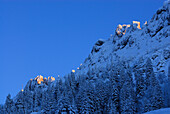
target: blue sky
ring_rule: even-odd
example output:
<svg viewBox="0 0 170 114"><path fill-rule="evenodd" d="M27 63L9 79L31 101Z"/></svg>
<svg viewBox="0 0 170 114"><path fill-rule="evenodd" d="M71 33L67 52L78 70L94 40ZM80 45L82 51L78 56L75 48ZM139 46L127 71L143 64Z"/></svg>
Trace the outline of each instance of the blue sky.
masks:
<svg viewBox="0 0 170 114"><path fill-rule="evenodd" d="M38 0L0 0L0 81L0 103L4 103L7 96L9 92L13 98L22 88L22 83L25 87L25 85L29 79L34 78L38 75L48 76L52 76L56 77L58 75L62 76L68 73L73 69L77 68L83 62L90 52L94 44L99 38L108 39L110 34L114 34L116 26L119 24L126 24L130 23L134 20L140 21L142 24L146 21L151 19L151 18L158 8L162 6L164 0L86 0Z"/></svg>

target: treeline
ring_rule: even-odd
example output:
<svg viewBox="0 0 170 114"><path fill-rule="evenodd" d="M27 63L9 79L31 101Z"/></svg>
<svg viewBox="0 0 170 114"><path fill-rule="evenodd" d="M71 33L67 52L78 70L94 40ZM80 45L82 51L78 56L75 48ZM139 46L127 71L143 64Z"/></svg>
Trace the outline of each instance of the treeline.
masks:
<svg viewBox="0 0 170 114"><path fill-rule="evenodd" d="M93 69L89 68L88 73L83 75L79 75L72 73L67 76L65 76L65 80L58 79L54 82L49 82L48 85L43 83L39 85L34 84L29 81L25 88L25 90L20 92L15 99L11 99L10 94L7 96L6 101L4 105L0 107L0 114L28 114L32 112L40 112L46 114L55 114L64 112L71 113L106 113L115 114L119 113L126 114L141 113L166 107L170 107L170 87L170 70L170 66L168 72L168 76L163 73L154 73L152 63L150 59L148 59L143 66L140 61L131 68L126 62L121 62L108 64L106 68L101 70L97 69Z"/></svg>

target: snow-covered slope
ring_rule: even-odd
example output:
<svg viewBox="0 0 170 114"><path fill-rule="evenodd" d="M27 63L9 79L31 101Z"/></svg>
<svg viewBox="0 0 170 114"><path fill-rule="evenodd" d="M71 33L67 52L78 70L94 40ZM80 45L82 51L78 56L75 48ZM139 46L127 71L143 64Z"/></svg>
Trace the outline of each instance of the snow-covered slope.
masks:
<svg viewBox="0 0 170 114"><path fill-rule="evenodd" d="M96 42L91 52L84 62L80 69L76 71L77 75L87 73L88 69L97 69L101 70L105 68L107 64L109 64L111 60L115 63L119 60L123 60L129 62L129 63L132 67L136 61L141 60L142 63L147 58L151 58L155 72L165 72L165 74L167 74L170 56L170 5L170 1L166 1L163 6L159 9L157 11L152 18L148 23L143 25L140 30L137 28L135 24L131 24L129 28L127 28L126 33L122 37L116 34L111 36L108 40L103 40L101 39Z"/></svg>
<svg viewBox="0 0 170 114"><path fill-rule="evenodd" d="M41 113L35 112L30 113L33 114L39 114Z"/></svg>
<svg viewBox="0 0 170 114"><path fill-rule="evenodd" d="M163 108L165 109L162 109L151 111L143 114L170 114L170 108Z"/></svg>

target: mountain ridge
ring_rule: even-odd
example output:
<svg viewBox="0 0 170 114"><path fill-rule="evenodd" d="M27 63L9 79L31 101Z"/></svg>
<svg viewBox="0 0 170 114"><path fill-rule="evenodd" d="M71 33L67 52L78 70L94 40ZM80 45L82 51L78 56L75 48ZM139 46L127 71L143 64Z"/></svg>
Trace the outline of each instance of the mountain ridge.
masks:
<svg viewBox="0 0 170 114"><path fill-rule="evenodd" d="M157 10L157 11L152 18L147 24L142 26L141 30L137 28L134 24L130 24L130 26L131 27L127 28L126 34L120 37L116 35L116 31L114 35L113 35L107 40L103 41L103 44L99 46L98 45L94 45L91 53L88 58L87 57L84 63L88 66L89 66L89 64L93 67L92 63L93 64L96 63L101 60L99 58L100 58L104 59L105 58L109 58L107 54L108 53L103 52L106 50L108 51L110 50L105 48L109 47L111 51L112 48L112 52L108 52L109 54L113 53L120 57L121 58L126 58L130 57L132 58L137 55L134 55L143 52L141 51L141 49L139 53L138 49L133 49L136 47L137 48L142 48L143 44L149 45L150 46L146 46L142 49L146 52L141 54L142 55L146 54L147 55L153 51L155 50L159 50L159 48L165 49L167 48L168 53L170 53L168 50L170 49L169 44L170 46L170 42L168 38L166 37L168 37L170 33L169 26L169 9L170 9L166 2L165 1L164 6ZM165 39L161 39L160 34L163 34L165 37ZM120 50L124 50L123 49L126 51L129 51L129 54L128 54L123 51ZM102 53L105 53L104 57L101 57ZM131 52L130 51L136 51L137 51L137 53ZM102 40L98 40L96 43L100 42ZM164 67L167 69L167 63ZM152 48L152 46L156 46L158 47ZM104 41L106 46L104 46L103 47ZM148 44L148 42L153 42L150 44ZM98 51L95 53L94 49ZM125 49L126 48L130 48L129 49L125 50ZM133 56L131 56L129 55L132 54L133 54ZM155 25L159 25L157 26L155 28ZM122 53L122 52L126 54L120 54ZM167 52L163 52L161 53L165 53ZM165 55L168 56L169 59L169 55ZM99 52L100 54L100 55L98 54ZM95 60L97 58L99 59ZM135 36L137 37L132 37ZM161 45L163 46L158 46ZM101 65L96 65L99 66ZM100 52L99 50L100 48ZM124 55L125 55L124 57L123 56Z"/></svg>

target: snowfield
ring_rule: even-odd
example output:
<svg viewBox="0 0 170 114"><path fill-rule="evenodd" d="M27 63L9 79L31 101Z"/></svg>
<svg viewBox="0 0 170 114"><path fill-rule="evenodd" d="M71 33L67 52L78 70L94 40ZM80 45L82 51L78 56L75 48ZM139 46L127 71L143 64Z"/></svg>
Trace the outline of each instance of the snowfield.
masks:
<svg viewBox="0 0 170 114"><path fill-rule="evenodd" d="M30 113L33 114L39 114L41 113L35 112Z"/></svg>
<svg viewBox="0 0 170 114"><path fill-rule="evenodd" d="M143 114L170 114L170 108L163 108L165 109L162 109L151 111Z"/></svg>

